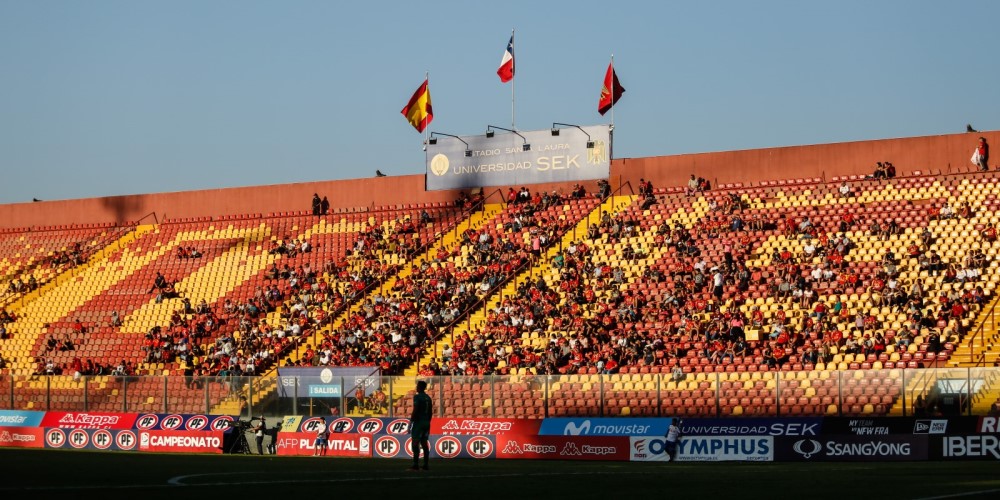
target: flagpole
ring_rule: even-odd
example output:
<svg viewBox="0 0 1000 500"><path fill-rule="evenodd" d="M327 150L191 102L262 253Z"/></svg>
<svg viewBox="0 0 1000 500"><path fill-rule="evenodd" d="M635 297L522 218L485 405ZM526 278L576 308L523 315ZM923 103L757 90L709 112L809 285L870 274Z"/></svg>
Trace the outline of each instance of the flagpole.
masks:
<svg viewBox="0 0 1000 500"><path fill-rule="evenodd" d="M426 147L429 131L429 127L425 127L423 132L424 134L424 140L422 146ZM429 70L425 72L425 81L427 84L427 91L429 94Z"/></svg>
<svg viewBox="0 0 1000 500"><path fill-rule="evenodd" d="M613 63L614 61L614 56L612 52L611 56L612 78L612 88L610 89L611 95L611 128L613 132L615 120L614 117L615 115L614 108L615 100L614 102L615 88L615 72Z"/></svg>
<svg viewBox="0 0 1000 500"><path fill-rule="evenodd" d="M513 61L514 66L513 68L514 74L511 81L511 129L516 130L515 123L515 94L516 72L516 57ZM513 40L514 36L514 30L512 27L511 42L512 58L514 55L514 44Z"/></svg>

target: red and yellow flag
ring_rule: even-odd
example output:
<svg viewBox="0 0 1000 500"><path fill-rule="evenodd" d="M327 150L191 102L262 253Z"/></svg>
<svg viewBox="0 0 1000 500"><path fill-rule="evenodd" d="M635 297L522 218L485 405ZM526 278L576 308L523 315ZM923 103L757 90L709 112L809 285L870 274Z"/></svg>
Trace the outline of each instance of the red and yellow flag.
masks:
<svg viewBox="0 0 1000 500"><path fill-rule="evenodd" d="M612 62L609 64L601 91L598 109L599 113L603 115L615 105L625 91L619 81Z"/></svg>
<svg viewBox="0 0 1000 500"><path fill-rule="evenodd" d="M433 119L433 112L430 93L429 92L428 79L424 81L412 96L406 106L402 109L401 113L414 128L419 132L423 132Z"/></svg>

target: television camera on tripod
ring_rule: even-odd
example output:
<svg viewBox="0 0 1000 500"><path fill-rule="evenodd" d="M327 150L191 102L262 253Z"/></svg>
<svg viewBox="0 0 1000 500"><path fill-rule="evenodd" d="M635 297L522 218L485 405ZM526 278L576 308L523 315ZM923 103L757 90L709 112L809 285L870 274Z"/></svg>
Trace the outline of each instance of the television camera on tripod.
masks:
<svg viewBox="0 0 1000 500"><path fill-rule="evenodd" d="M226 452L232 454L243 454L250 455L251 451L249 443L246 437L246 433L252 428L252 420L235 420L229 421L229 426L232 430L229 444L226 448Z"/></svg>

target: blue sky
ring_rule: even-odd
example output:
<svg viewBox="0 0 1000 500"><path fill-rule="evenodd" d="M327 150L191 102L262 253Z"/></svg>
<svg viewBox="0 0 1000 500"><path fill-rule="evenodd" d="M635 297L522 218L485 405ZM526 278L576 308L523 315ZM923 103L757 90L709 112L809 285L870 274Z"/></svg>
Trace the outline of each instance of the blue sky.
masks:
<svg viewBox="0 0 1000 500"><path fill-rule="evenodd" d="M966 122L982 130L998 129L1000 65L995 54L1000 42L1000 1L797 1L635 2L627 1L471 2L204 1L0 0L0 203L73 198L368 177L378 168L390 175L424 173L422 138L399 113L428 71L435 115L429 130L464 135L483 133L488 125L511 125L511 85L501 83L495 73L512 28L516 29L516 127L523 130L547 129L553 121L589 125L609 122L596 111L601 82L611 55L626 93L615 109L615 157L623 158L963 132Z"/></svg>

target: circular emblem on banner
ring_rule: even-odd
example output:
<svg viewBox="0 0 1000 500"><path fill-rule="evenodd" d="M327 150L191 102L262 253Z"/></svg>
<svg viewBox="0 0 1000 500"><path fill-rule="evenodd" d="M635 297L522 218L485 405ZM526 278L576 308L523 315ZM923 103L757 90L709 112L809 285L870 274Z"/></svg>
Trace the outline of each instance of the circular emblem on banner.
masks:
<svg viewBox="0 0 1000 500"><path fill-rule="evenodd" d="M181 415L173 414L166 417L164 417L161 424L161 428L165 430L177 430L183 425L184 419Z"/></svg>
<svg viewBox="0 0 1000 500"><path fill-rule="evenodd" d="M399 435L405 435L410 433L410 423L409 419L397 419L390 422L387 427L386 432L390 434Z"/></svg>
<svg viewBox="0 0 1000 500"><path fill-rule="evenodd" d="M131 450L136 446L137 442L136 435L133 431L128 430L124 430L117 433L116 438L116 443L119 449L124 450Z"/></svg>
<svg viewBox="0 0 1000 500"><path fill-rule="evenodd" d="M56 448L60 448L64 445L66 440L66 436L63 430L55 428L48 431L45 436L46 443L51 447Z"/></svg>
<svg viewBox="0 0 1000 500"><path fill-rule="evenodd" d="M80 449L85 447L88 443L90 438L86 430L80 429L74 429L69 433L68 438L69 442L72 447Z"/></svg>
<svg viewBox="0 0 1000 500"><path fill-rule="evenodd" d="M822 451L823 447L820 442L812 439L802 439L794 443L793 450L807 460L818 453Z"/></svg>
<svg viewBox="0 0 1000 500"><path fill-rule="evenodd" d="M185 427L187 430L198 431L205 429L209 422L207 417L200 415L195 415L188 418L187 422L185 423Z"/></svg>
<svg viewBox="0 0 1000 500"><path fill-rule="evenodd" d="M493 443L487 438L480 436L476 436L469 440L466 445L468 453L473 457L479 459L487 458L493 453Z"/></svg>
<svg viewBox="0 0 1000 500"><path fill-rule="evenodd" d="M400 446L399 442L394 436L385 435L376 439L374 445L376 454L381 457L386 458L394 458L400 452Z"/></svg>
<svg viewBox="0 0 1000 500"><path fill-rule="evenodd" d="M354 420L350 418L346 417L342 417L333 421L330 425L330 431L333 433L349 433L353 430L354 426Z"/></svg>
<svg viewBox="0 0 1000 500"><path fill-rule="evenodd" d="M137 419L135 425L138 429L149 430L155 428L159 421L159 416L155 414L144 414Z"/></svg>
<svg viewBox="0 0 1000 500"><path fill-rule="evenodd" d="M229 416L221 416L214 419L211 424L211 429L218 431L226 431L232 427L233 417Z"/></svg>
<svg viewBox="0 0 1000 500"><path fill-rule="evenodd" d="M448 157L443 154L437 154L431 159L430 166L431 172L438 176L444 176L448 171L450 166Z"/></svg>
<svg viewBox="0 0 1000 500"><path fill-rule="evenodd" d="M462 446L459 440L453 436L444 436L437 439L435 443L435 450L441 458L449 459L458 456L462 449Z"/></svg>
<svg viewBox="0 0 1000 500"><path fill-rule="evenodd" d="M328 368L324 368L320 373L320 380L325 384L329 384L333 380L333 376L332 371Z"/></svg>
<svg viewBox="0 0 1000 500"><path fill-rule="evenodd" d="M108 430L104 429L99 430L95 431L91 439L95 447L99 449L104 450L108 449L114 442L111 434Z"/></svg>
<svg viewBox="0 0 1000 500"><path fill-rule="evenodd" d="M370 418L361 422L358 426L358 432L365 434L376 434L380 432L383 428L383 424L381 420L377 418Z"/></svg>
<svg viewBox="0 0 1000 500"><path fill-rule="evenodd" d="M321 425L326 426L326 420L320 417L314 417L303 421L300 427L300 432L316 433Z"/></svg>

